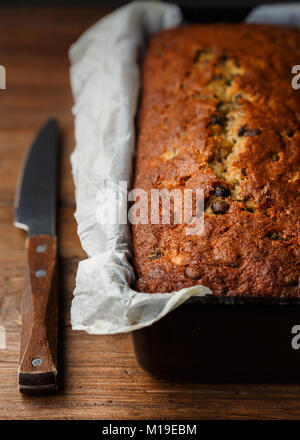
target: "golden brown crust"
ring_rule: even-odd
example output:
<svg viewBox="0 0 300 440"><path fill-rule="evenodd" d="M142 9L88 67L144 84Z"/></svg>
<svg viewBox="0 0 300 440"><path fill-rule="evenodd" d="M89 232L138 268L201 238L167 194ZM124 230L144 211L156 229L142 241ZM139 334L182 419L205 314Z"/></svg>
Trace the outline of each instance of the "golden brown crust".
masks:
<svg viewBox="0 0 300 440"><path fill-rule="evenodd" d="M300 296L299 283L299 244L300 122L300 92L291 87L291 68L300 61L300 29L263 25L229 24L186 26L162 32L153 36L150 40L143 70L143 90L138 122L138 141L136 171L134 186L148 191L152 188L201 188L205 194L205 230L202 236L186 236L185 225L133 225L134 264L137 276L136 290L147 292L167 292L198 284L207 285L215 295L250 296Z"/></svg>

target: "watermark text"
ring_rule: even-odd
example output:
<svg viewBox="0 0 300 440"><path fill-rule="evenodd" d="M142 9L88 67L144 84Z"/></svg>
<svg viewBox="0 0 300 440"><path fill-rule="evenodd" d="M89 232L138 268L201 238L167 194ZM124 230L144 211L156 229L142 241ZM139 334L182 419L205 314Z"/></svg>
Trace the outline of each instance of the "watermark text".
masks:
<svg viewBox="0 0 300 440"><path fill-rule="evenodd" d="M5 350L6 348L6 334L5 327L1 325L0 326L0 350Z"/></svg>
<svg viewBox="0 0 300 440"><path fill-rule="evenodd" d="M296 75L292 78L292 80L291 84L293 89L296 90L300 89L300 65L294 65L291 72Z"/></svg>
<svg viewBox="0 0 300 440"><path fill-rule="evenodd" d="M6 88L6 70L4 66L0 65L0 90L5 90Z"/></svg>
<svg viewBox="0 0 300 440"><path fill-rule="evenodd" d="M203 190L187 188L182 189L176 188L170 190L166 188L159 189L153 188L147 191L141 188L136 188L128 192L126 181L120 181L119 184L109 188L104 188L98 192L97 197L99 204L96 215L98 224L105 225L127 224L128 222L134 225L158 224L169 225L178 225L185 224L185 231L186 235L202 235L204 228L204 194Z"/></svg>

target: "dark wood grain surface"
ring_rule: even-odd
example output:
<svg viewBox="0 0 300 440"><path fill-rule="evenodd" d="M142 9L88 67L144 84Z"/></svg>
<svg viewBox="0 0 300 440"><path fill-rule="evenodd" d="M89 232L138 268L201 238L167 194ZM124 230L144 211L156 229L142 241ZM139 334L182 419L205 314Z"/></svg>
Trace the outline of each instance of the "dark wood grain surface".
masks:
<svg viewBox="0 0 300 440"><path fill-rule="evenodd" d="M78 262L85 258L76 234L74 195L69 158L74 146L73 121L71 112L72 100L69 84L69 65L67 53L69 47L83 31L107 11L99 9L78 9L13 8L0 10L0 64L5 66L7 71L7 90L0 92L0 309L0 324L6 328L7 346L5 350L0 349L0 419L85 419L184 418L188 419L207 418L227 419L236 418L300 418L300 385L226 384L209 384L160 381L149 377L135 362L130 335L95 336L71 330L69 313ZM47 118L57 116L61 127L59 221L59 239L58 254L60 315L59 320L59 365L63 378L59 395L35 397L21 395L18 391L17 378L20 332L20 305L23 283L25 252L25 234L13 227L13 202L16 183L24 154L35 134Z"/></svg>

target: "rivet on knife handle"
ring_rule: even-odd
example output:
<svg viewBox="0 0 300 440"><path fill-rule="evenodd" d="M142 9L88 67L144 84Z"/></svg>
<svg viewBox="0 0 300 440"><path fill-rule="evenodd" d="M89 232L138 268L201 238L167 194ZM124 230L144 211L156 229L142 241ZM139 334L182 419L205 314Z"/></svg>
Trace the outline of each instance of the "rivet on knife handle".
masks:
<svg viewBox="0 0 300 440"><path fill-rule="evenodd" d="M27 259L25 271L25 283L22 301L22 322L20 356L20 361L18 373L19 381L19 391L26 393L40 393L46 391L56 391L57 387L57 297L56 274L56 250L57 248L56 237L49 235L38 235L27 238L26 245Z"/></svg>

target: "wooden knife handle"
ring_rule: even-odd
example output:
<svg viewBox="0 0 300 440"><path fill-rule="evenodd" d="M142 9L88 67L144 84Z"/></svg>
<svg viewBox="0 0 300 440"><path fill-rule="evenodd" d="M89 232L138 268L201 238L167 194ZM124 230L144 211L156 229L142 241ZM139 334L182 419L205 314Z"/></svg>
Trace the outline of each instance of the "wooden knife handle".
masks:
<svg viewBox="0 0 300 440"><path fill-rule="evenodd" d="M45 235L38 235L27 238L26 245L27 260L25 270L25 283L21 309L22 321L20 352L20 360L18 372L19 384L19 391L25 393L39 393L57 391L57 294L56 271L56 263L57 241L56 237Z"/></svg>

